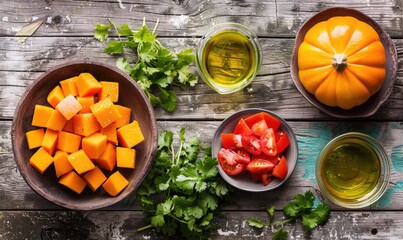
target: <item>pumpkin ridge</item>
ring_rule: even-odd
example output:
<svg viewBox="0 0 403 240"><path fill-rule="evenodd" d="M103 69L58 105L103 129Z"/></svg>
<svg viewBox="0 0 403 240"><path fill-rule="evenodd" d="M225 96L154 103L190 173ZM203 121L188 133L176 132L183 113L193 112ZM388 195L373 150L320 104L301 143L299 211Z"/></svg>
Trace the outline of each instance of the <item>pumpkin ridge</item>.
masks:
<svg viewBox="0 0 403 240"><path fill-rule="evenodd" d="M333 50L333 54L345 54L345 50L351 40L351 38L356 29L357 23L358 25L358 20L352 17L347 16L345 17L335 17L331 18L326 21L326 32L329 36L330 44L331 45ZM331 24L333 23L328 20L332 20L330 19L337 19L341 21L342 20L346 22L350 22L350 24L348 24L349 28L347 31L345 31L343 35L346 36L345 39L348 40L343 47L342 46L343 50L342 52L338 52L336 48L337 47L333 45L335 39L333 38L332 34L332 30L336 29L335 28L335 25Z"/></svg>
<svg viewBox="0 0 403 240"><path fill-rule="evenodd" d="M323 48L323 46L318 43L315 43L308 40L310 39L307 39L303 41L305 42L305 43L310 45L316 48L325 53L331 57L332 56L327 50ZM330 44L332 47L333 50L333 46Z"/></svg>
<svg viewBox="0 0 403 240"><path fill-rule="evenodd" d="M358 49L355 51L345 56L348 58L352 57L353 56L358 53L362 52L363 51L367 51L367 49L366 48L370 46L372 44L378 41L380 41L380 39L373 39L373 40L359 49Z"/></svg>

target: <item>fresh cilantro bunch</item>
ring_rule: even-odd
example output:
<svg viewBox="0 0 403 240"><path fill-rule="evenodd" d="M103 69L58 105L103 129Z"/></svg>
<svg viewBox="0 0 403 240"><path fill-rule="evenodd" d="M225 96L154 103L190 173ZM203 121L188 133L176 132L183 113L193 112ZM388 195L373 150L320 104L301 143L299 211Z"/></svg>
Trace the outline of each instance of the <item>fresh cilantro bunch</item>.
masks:
<svg viewBox="0 0 403 240"><path fill-rule="evenodd" d="M207 237L206 233L214 228L212 221L219 207L219 202L228 198L228 189L226 184L218 174L217 165L217 159L208 157L209 153L201 154L200 140L194 137L186 141L185 136L185 131L182 127L180 131L179 147L175 150L173 143L173 133L169 131L163 131L159 134L157 155L153 166L137 192L140 197L144 212L150 213L150 224L138 230L142 230L150 228L154 228L168 237L179 234L189 239L202 239Z"/></svg>
<svg viewBox="0 0 403 240"><path fill-rule="evenodd" d="M281 226L281 228L276 229L273 234L273 240L279 240L288 239L288 232L283 229L284 224L293 221L297 219L302 219L302 223L304 227L307 231L310 231L319 225L322 225L326 223L329 217L330 213L330 206L325 203L321 203L315 208L313 208L315 198L311 191L306 191L303 195L299 194L295 195L293 200L287 205L283 209L285 215L289 218L280 222L273 222L274 213L275 207L271 207L267 209L269 216L269 222L267 223L255 218L248 219L248 224L253 227L259 228L263 228L265 226Z"/></svg>
<svg viewBox="0 0 403 240"><path fill-rule="evenodd" d="M108 39L109 29L114 28L119 39L109 41L104 51L109 54L123 54L126 48L137 53L137 62L131 65L126 58L122 57L118 58L116 62L117 67L129 74L146 94L153 106L160 106L168 112L174 111L176 107L176 95L172 88L177 87L184 89L195 86L198 80L196 76L190 70L190 64L195 60L192 48L187 48L180 52L176 53L166 48L158 41L155 32L159 21L151 32L144 20L142 26L135 32L126 24L118 26L109 19L109 24L97 24L94 29L94 37L98 40L102 42Z"/></svg>

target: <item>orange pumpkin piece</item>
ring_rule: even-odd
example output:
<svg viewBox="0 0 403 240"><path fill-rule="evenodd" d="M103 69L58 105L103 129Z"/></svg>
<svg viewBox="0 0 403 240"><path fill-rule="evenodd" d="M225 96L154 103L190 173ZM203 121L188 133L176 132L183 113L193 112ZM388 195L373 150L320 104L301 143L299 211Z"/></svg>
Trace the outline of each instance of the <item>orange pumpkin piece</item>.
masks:
<svg viewBox="0 0 403 240"><path fill-rule="evenodd" d="M51 129L57 131L61 131L64 127L67 121L67 120L61 113L58 109L57 109L53 111L48 120L46 124L46 128Z"/></svg>
<svg viewBox="0 0 403 240"><path fill-rule="evenodd" d="M58 132L50 129L46 129L42 143L42 148L43 148L51 155L53 155L56 149L57 143Z"/></svg>
<svg viewBox="0 0 403 240"><path fill-rule="evenodd" d="M83 114L78 114L73 117L74 125L74 133L83 136L88 136L98 131L102 128L100 124L98 122L94 114L90 113L85 113Z"/></svg>
<svg viewBox="0 0 403 240"><path fill-rule="evenodd" d="M93 192L97 190L105 181L107 179L103 172L97 167L95 167L95 168L91 170L83 175L84 180L85 180L90 188Z"/></svg>
<svg viewBox="0 0 403 240"><path fill-rule="evenodd" d="M59 151L56 151L54 158L54 164L56 175L57 178L73 170L73 168L69 161L68 160L68 155L66 152L58 150Z"/></svg>
<svg viewBox="0 0 403 240"><path fill-rule="evenodd" d="M115 145L118 143L117 136L116 128L116 124L115 123L111 123L113 124L110 124L106 127L101 129L100 132L102 134L106 136L107 137L107 141Z"/></svg>
<svg viewBox="0 0 403 240"><path fill-rule="evenodd" d="M58 85L48 94L47 98L47 102L54 108L56 107L58 103L64 99L64 97L65 97L61 87Z"/></svg>
<svg viewBox="0 0 403 240"><path fill-rule="evenodd" d="M79 174L85 173L86 172L91 170L96 167L95 166L94 164L82 149L81 149L67 156L70 163L73 167L75 171Z"/></svg>
<svg viewBox="0 0 403 240"><path fill-rule="evenodd" d="M73 118L67 121L62 130L67 132L74 133L74 116Z"/></svg>
<svg viewBox="0 0 403 240"><path fill-rule="evenodd" d="M135 167L135 159L136 153L135 149L129 148L116 147L117 163L117 167L126 168L130 168L134 169Z"/></svg>
<svg viewBox="0 0 403 240"><path fill-rule="evenodd" d="M115 107L118 111L120 114L119 118L115 121L117 129L118 128L119 128L126 125L130 123L131 111L131 109L120 105L115 105Z"/></svg>
<svg viewBox="0 0 403 240"><path fill-rule="evenodd" d="M102 85L98 82L92 74L88 73L81 73L76 81L76 83L78 91L78 95L81 97L91 96L97 93L102 89Z"/></svg>
<svg viewBox="0 0 403 240"><path fill-rule="evenodd" d="M91 113L91 111L90 106L91 106L95 103L95 99L94 96L91 96L87 97L77 97L77 101L79 102L82 107L82 108L79 113Z"/></svg>
<svg viewBox="0 0 403 240"><path fill-rule="evenodd" d="M99 100L103 100L107 98L110 98L113 103L117 102L119 97L119 83L117 82L100 81L100 83L102 86L102 88L98 94L98 96Z"/></svg>
<svg viewBox="0 0 403 240"><path fill-rule="evenodd" d="M38 129L26 132L26 137L28 145L28 148L31 149L39 147L43 146L42 145L43 140L44 136L44 130L45 129L42 128Z"/></svg>
<svg viewBox="0 0 403 240"><path fill-rule="evenodd" d="M56 107L57 111L58 109L62 115L68 120L69 120L75 115L82 109L82 107L75 97L73 95L69 95L63 99Z"/></svg>
<svg viewBox="0 0 403 240"><path fill-rule="evenodd" d="M103 184L102 186L106 192L108 192L111 196L115 196L119 194L129 183L125 177L118 171L117 171L111 175Z"/></svg>
<svg viewBox="0 0 403 240"><path fill-rule="evenodd" d="M31 125L33 126L42 127L46 127L46 124L51 115L55 110L54 109L50 107L37 104L36 106L35 104L34 112Z"/></svg>
<svg viewBox="0 0 403 240"><path fill-rule="evenodd" d="M97 159L95 161L97 165L101 168L106 170L111 171L113 170L116 164L116 151L114 145L110 143L107 143L105 150L101 156Z"/></svg>
<svg viewBox="0 0 403 240"><path fill-rule="evenodd" d="M78 135L72 133L61 131L58 134L57 149L61 150L68 153L72 153L78 151L80 147L82 137Z"/></svg>
<svg viewBox="0 0 403 240"><path fill-rule="evenodd" d="M81 178L76 172L72 171L71 171L67 173L60 178L59 183L63 185L73 191L77 193L77 194L81 194L87 184L86 181Z"/></svg>
<svg viewBox="0 0 403 240"><path fill-rule="evenodd" d="M82 141L82 148L89 158L94 159L98 159L102 154L105 150L107 141L107 137L104 135L100 133L95 133L91 135L83 138Z"/></svg>
<svg viewBox="0 0 403 240"><path fill-rule="evenodd" d="M60 83L64 96L72 95L74 96L78 96L78 90L76 84L78 77L76 76L74 77L60 81Z"/></svg>
<svg viewBox="0 0 403 240"><path fill-rule="evenodd" d="M100 101L91 106L90 108L92 112L95 116L100 125L104 128L115 121L117 118L118 120L119 113L115 107L111 99L107 98L105 99Z"/></svg>
<svg viewBox="0 0 403 240"><path fill-rule="evenodd" d="M41 147L33 154L29 160L29 163L41 174L43 174L46 170L53 162L53 158L45 149Z"/></svg>
<svg viewBox="0 0 403 240"><path fill-rule="evenodd" d="M144 137L140 128L138 121L134 120L133 122L118 129L117 132L119 142L122 146L127 148L131 148L138 144L144 140Z"/></svg>
<svg viewBox="0 0 403 240"><path fill-rule="evenodd" d="M329 106L337 106L343 109L350 109L365 102L382 87L386 74L385 66L386 62L385 50L377 32L369 25L353 17L347 16L341 17L333 17L327 20L314 25L306 34L304 40L298 50L298 57L299 77L302 84L308 92L314 95L322 103Z"/></svg>

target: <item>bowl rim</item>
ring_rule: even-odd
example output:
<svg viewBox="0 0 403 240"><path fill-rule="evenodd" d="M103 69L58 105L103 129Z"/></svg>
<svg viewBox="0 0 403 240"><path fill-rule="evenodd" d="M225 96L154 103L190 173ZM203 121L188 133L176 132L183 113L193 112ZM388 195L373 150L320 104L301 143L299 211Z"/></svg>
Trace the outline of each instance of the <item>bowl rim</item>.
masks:
<svg viewBox="0 0 403 240"><path fill-rule="evenodd" d="M264 186L260 183L259 183L262 187L257 189L255 188L251 188L241 187L231 182L226 180L231 177L223 171L219 163L217 163L217 167L221 176L227 183L236 188L244 191L251 192L264 192L274 190L278 188L284 184L290 177L294 171L298 162L298 158L299 154L297 138L293 130L289 124L283 118L271 111L266 109L260 108L247 108L236 112L232 114L223 120L217 128L214 134L212 141L212 152L211 150L212 157L216 158L214 151L214 144L216 140L220 138L220 133L224 127L227 121L234 118L240 119L242 115L248 114L248 116L252 116L254 114L261 112L265 112L271 115L281 121L282 125L281 125L280 129L285 128L292 134L288 136L291 144L295 142L295 151L296 157L295 162L292 166L288 165L288 173L285 179L281 180L278 184L274 186L270 186L271 184ZM221 140L219 140L219 141L221 145ZM253 181L252 179L249 180Z"/></svg>
<svg viewBox="0 0 403 240"><path fill-rule="evenodd" d="M130 195L139 186L146 176L152 165L156 154L158 134L155 115L152 106L147 97L135 81L127 74L115 66L90 60L85 59L83 60L74 60L52 66L33 81L25 90L19 100L14 113L11 128L11 137L14 160L21 175L30 188L40 196L45 199L59 206L73 210L93 210L108 207L121 201ZM152 150L148 156L150 160L145 166L146 172L141 177L138 183L129 190L131 191L123 192L114 197L110 197L110 200L100 204L82 205L77 206L71 204L67 204L57 198L53 198L48 194L49 192L42 188L29 177L27 172L22 169L17 159L18 153L17 154L16 144L17 118L19 118L21 105L26 101L26 98L31 90L49 74L64 68L73 66L76 65L92 65L113 71L125 79L136 88L140 95L146 105L146 108L151 120L149 127L152 131L152 146L150 147Z"/></svg>
<svg viewBox="0 0 403 240"><path fill-rule="evenodd" d="M360 11L355 9L343 7L332 7L319 12L310 17L300 28L297 33L293 50L290 66L291 77L297 89L311 105L315 106L316 108L333 117L347 119L368 117L376 113L391 94L396 77L398 64L397 61L397 53L395 45L390 37L381 27L376 21L367 15ZM298 50L300 45L304 39L307 31L318 22L324 21L337 16L352 16L370 25L377 32L382 43L385 49L385 53L387 60L385 67L386 69L386 73L385 80L380 90L369 98L365 103L347 110L337 107L330 107L318 101L315 96L308 92L299 80L298 71ZM370 102L372 103L373 109L366 108L364 104Z"/></svg>

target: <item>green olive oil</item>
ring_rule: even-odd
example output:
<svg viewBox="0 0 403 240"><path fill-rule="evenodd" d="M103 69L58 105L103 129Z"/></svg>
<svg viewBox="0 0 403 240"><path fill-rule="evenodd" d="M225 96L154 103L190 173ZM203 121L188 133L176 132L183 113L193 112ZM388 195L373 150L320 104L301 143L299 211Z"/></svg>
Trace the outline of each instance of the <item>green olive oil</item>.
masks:
<svg viewBox="0 0 403 240"><path fill-rule="evenodd" d="M326 188L333 194L341 199L351 200L363 197L372 191L375 187L380 177L380 161L375 152L368 146L358 143L346 143L339 146L329 153L325 158L325 160L322 166L321 173Z"/></svg>
<svg viewBox="0 0 403 240"><path fill-rule="evenodd" d="M216 86L222 88L236 88L244 84L253 76L258 60L250 39L246 36L236 31L228 30L226 31L220 32L211 37L203 51L203 62L205 70L207 71L210 82Z"/></svg>

